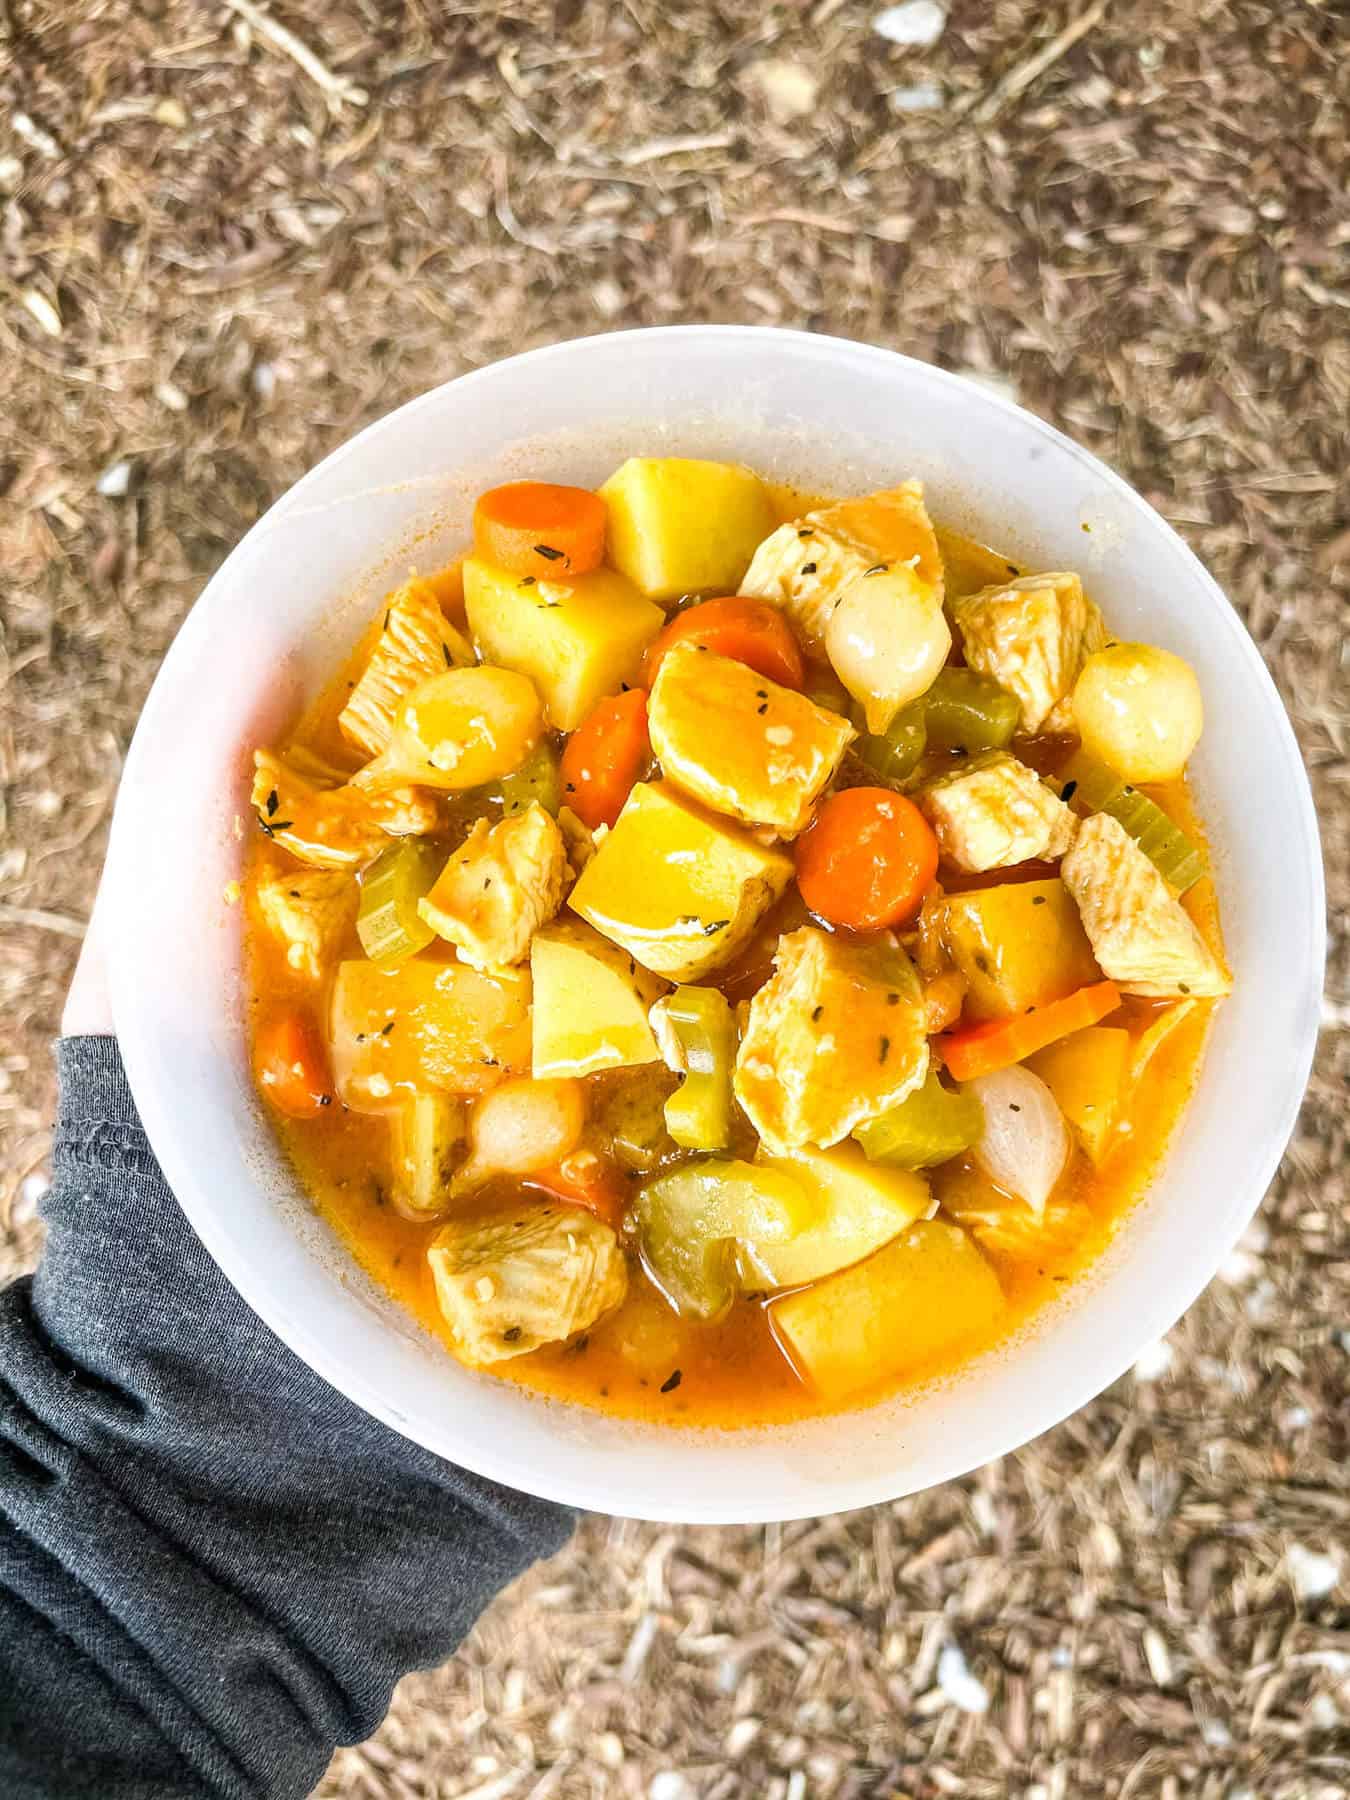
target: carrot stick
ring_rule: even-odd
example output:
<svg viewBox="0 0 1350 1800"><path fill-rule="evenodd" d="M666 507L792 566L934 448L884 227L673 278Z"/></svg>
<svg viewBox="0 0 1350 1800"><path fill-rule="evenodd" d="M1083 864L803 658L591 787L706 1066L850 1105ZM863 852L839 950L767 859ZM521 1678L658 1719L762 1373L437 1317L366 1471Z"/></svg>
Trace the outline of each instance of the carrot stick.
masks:
<svg viewBox="0 0 1350 1800"><path fill-rule="evenodd" d="M283 1013L267 1021L260 1029L255 1040L255 1065L259 1085L265 1098L280 1111L293 1118L313 1117L332 1104L333 1094L326 1054L313 1024L298 1013Z"/></svg>
<svg viewBox="0 0 1350 1800"><path fill-rule="evenodd" d="M592 830L615 823L650 754L647 724L647 695L644 689L633 689L601 700L567 741L561 760L562 800Z"/></svg>
<svg viewBox="0 0 1350 1800"><path fill-rule="evenodd" d="M830 923L862 931L879 930L905 923L916 913L937 872L938 848L935 835L913 803L888 789L858 787L836 793L823 800L811 825L797 842L795 854L797 885L809 909Z"/></svg>
<svg viewBox="0 0 1350 1800"><path fill-rule="evenodd" d="M1096 1024L1118 1008L1122 999L1114 982L1104 981L1081 988L1070 995L1020 1015L967 1028L937 1039L948 1071L958 1080L969 1080L1019 1063L1044 1047L1076 1031Z"/></svg>
<svg viewBox="0 0 1350 1800"><path fill-rule="evenodd" d="M803 657L791 627L783 613L767 602L741 595L707 600L680 611L660 632L648 649L644 677L650 687L665 655L676 643L691 643L743 663L765 677L800 692L805 678Z"/></svg>
<svg viewBox="0 0 1350 1800"><path fill-rule="evenodd" d="M527 1185L540 1187L558 1198L589 1210L617 1230L629 1197L616 1165L584 1149L574 1152L557 1165L533 1172L524 1178Z"/></svg>
<svg viewBox="0 0 1350 1800"><path fill-rule="evenodd" d="M485 559L517 575L564 580L593 571L603 560L607 519L606 505L600 496L586 489L523 480L491 489L478 498L474 512L475 548Z"/></svg>

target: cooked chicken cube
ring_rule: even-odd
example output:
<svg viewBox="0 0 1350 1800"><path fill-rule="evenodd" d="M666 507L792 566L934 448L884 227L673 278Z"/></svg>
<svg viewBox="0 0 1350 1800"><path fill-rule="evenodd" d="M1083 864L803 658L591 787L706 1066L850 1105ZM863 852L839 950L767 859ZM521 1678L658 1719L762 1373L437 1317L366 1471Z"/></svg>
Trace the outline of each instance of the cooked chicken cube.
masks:
<svg viewBox="0 0 1350 1800"><path fill-rule="evenodd" d="M825 651L836 675L864 711L869 732L883 733L899 710L926 691L944 664L952 642L942 605L942 563L917 481L895 489L821 509L775 532L759 547L741 591L769 599L788 612L801 631Z"/></svg>
<svg viewBox="0 0 1350 1800"><path fill-rule="evenodd" d="M754 995L736 1062L734 1086L738 1100L770 1153L781 1154L809 1145L827 1147L840 1142L857 1125L896 1104L924 1081L929 1064L925 1006L917 976L898 944L851 944L811 926L780 938L773 977Z"/></svg>
<svg viewBox="0 0 1350 1800"><path fill-rule="evenodd" d="M566 848L557 823L544 808L534 801L525 811L490 826L480 817L463 844L450 857L432 889L417 903L422 919L457 947L463 961L478 969L505 968L524 959L535 931L552 917L560 905L568 872Z"/></svg>
<svg viewBox="0 0 1350 1800"><path fill-rule="evenodd" d="M264 921L285 946L287 964L298 973L317 982L325 965L338 955L357 913L358 889L347 871L314 869L277 872L266 875L257 886L257 900Z"/></svg>
<svg viewBox="0 0 1350 1800"><path fill-rule="evenodd" d="M589 1211L562 1203L516 1203L506 1210L455 1218L438 1232L427 1253L439 1305L458 1354L471 1364L485 1365L527 1353L547 1343L562 1341L584 1330L623 1300L627 1290L627 1265L614 1231Z"/></svg>
<svg viewBox="0 0 1350 1800"><path fill-rule="evenodd" d="M398 706L420 683L450 667L467 666L475 661L471 645L444 616L434 587L414 575L387 603L383 626L364 670L337 721L345 737L373 757L388 747Z"/></svg>
<svg viewBox="0 0 1350 1800"><path fill-rule="evenodd" d="M1085 597L1079 576L1068 571L1024 576L951 601L951 610L961 633L967 665L992 678L1017 697L1022 707L1021 730L1026 734L1073 729L1069 698L1086 656L1103 647L1106 633L1098 607Z"/></svg>
<svg viewBox="0 0 1350 1800"><path fill-rule="evenodd" d="M1061 865L1061 878L1077 904L1099 967L1127 993L1149 997L1218 997L1231 991L1231 980L1153 864L1113 817L1098 813L1081 824L1075 843Z"/></svg>
<svg viewBox="0 0 1350 1800"><path fill-rule="evenodd" d="M652 746L668 779L700 802L746 823L768 826L787 836L798 834L809 822L813 802L832 777L855 733L847 720L761 675L744 663L689 645L677 645L664 657L651 692L648 715Z"/></svg>
<svg viewBox="0 0 1350 1800"><path fill-rule="evenodd" d="M924 506L922 483L910 480L897 488L815 510L773 532L757 549L739 592L768 599L785 609L804 636L823 647L831 613L845 587L882 565L909 564L927 585L941 591L942 565L933 528Z"/></svg>
<svg viewBox="0 0 1350 1800"><path fill-rule="evenodd" d="M1034 859L1053 860L1065 854L1072 842L1079 823L1072 812L1031 769L1009 754L993 752L933 781L913 798L934 829L944 860L967 873L978 873Z"/></svg>
<svg viewBox="0 0 1350 1800"><path fill-rule="evenodd" d="M435 797L413 786L397 785L375 791L348 783L334 787L320 787L289 760L261 748L254 753L255 771L251 799L262 829L301 861L318 869L354 868L371 859L387 846L388 836L419 836L435 832L441 820Z"/></svg>

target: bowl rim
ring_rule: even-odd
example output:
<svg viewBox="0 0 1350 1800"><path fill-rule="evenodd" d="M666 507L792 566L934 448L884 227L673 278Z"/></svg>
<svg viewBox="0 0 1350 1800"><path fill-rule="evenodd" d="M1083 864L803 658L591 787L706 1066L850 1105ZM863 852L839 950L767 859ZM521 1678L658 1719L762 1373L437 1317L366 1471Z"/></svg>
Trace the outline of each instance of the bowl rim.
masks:
<svg viewBox="0 0 1350 1800"><path fill-rule="evenodd" d="M294 507L374 436L438 400L449 388L464 389L522 364L540 368L616 338L664 342L674 348L692 341L776 341L890 370L898 363L968 398L971 394L1083 464L1131 510L1142 510L1184 561L1212 603L1212 612L1254 674L1268 704L1271 749L1278 745L1280 787L1297 811L1311 915L1298 1004L1298 1054L1287 1066L1278 1120L1243 1184L1246 1198L1214 1238L1205 1270L1155 1298L1147 1331L1113 1353L1087 1360L1056 1392L1055 1403L1030 1436L1015 1424L987 1429L974 1451L953 1453L923 1487L949 1481L1035 1440L1099 1395L1133 1365L1143 1344L1169 1331L1208 1286L1261 1204L1289 1143L1302 1105L1316 1047L1326 952L1325 882L1316 814L1306 773L1287 711L1260 652L1223 590L1174 527L1114 469L1043 418L982 383L895 350L847 338L782 327L691 323L598 333L536 347L449 378L379 417L345 440L284 492L239 540L197 596L155 676L129 748L112 821L107 867L113 946L137 899L134 847L137 778L157 700L173 688L196 622L199 629L212 591L229 582L231 566L254 537ZM165 1114L170 1100L153 1078L130 996L134 960L114 953L109 959L113 1014L128 1079L151 1145L191 1226L244 1301L310 1369L389 1427L451 1461L450 1454L397 1410L363 1371L251 1279L248 1260L217 1208L199 1191L190 1159L180 1157ZM594 1489L480 1442L454 1452L453 1461L474 1473L560 1503L596 1510ZM820 1509L787 1511L767 1499L720 1510L715 1505L627 1506L627 1516L683 1523L749 1523L819 1515ZM831 1513L893 1500L898 1488L895 1472L840 1478L822 1499Z"/></svg>

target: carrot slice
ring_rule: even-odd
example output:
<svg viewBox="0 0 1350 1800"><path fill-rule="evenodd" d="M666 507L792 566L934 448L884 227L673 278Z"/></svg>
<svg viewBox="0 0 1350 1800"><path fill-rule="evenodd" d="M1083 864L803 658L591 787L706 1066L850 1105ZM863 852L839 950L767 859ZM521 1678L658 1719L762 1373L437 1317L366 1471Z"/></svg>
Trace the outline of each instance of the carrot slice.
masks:
<svg viewBox="0 0 1350 1800"><path fill-rule="evenodd" d="M512 482L487 491L477 501L474 512L475 547L485 559L517 575L559 580L588 573L603 561L607 516L606 505L599 495L583 488L529 481Z"/></svg>
<svg viewBox="0 0 1350 1800"><path fill-rule="evenodd" d="M644 676L650 687L664 657L676 643L694 644L743 663L765 677L800 692L805 680L803 656L791 627L782 612L766 601L744 596L730 596L700 602L677 613L648 647Z"/></svg>
<svg viewBox="0 0 1350 1800"><path fill-rule="evenodd" d="M333 1103L333 1091L326 1055L314 1025L300 1014L285 1012L264 1023L255 1040L255 1068L263 1096L280 1111L293 1118L313 1117Z"/></svg>
<svg viewBox="0 0 1350 1800"><path fill-rule="evenodd" d="M937 1039L948 1071L958 1080L968 1080L1012 1066L1067 1035L1097 1023L1118 1008L1122 999L1114 982L1104 981L1081 988L1070 995L1023 1014L974 1026Z"/></svg>
<svg viewBox="0 0 1350 1800"><path fill-rule="evenodd" d="M525 1178L526 1185L539 1187L560 1199L588 1210L617 1230L630 1197L616 1165L583 1148L573 1153L557 1165L533 1172Z"/></svg>
<svg viewBox="0 0 1350 1800"><path fill-rule="evenodd" d="M613 826L650 754L647 721L647 692L642 689L633 689L601 700L567 741L561 760L562 800L592 831L603 825Z"/></svg>
<svg viewBox="0 0 1350 1800"><path fill-rule="evenodd" d="M797 842L795 854L797 885L809 909L828 922L861 931L877 930L905 923L918 911L925 893L936 877L938 854L937 838L912 802L888 789L860 787L837 792L823 800L812 824Z"/></svg>

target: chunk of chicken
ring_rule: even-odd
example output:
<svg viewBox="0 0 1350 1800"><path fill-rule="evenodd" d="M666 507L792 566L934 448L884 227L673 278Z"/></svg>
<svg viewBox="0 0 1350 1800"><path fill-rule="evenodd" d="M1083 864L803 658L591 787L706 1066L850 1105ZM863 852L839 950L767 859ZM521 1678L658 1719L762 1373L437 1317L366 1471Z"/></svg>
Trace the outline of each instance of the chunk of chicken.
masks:
<svg viewBox="0 0 1350 1800"><path fill-rule="evenodd" d="M934 829L944 860L963 872L978 873L1034 859L1055 860L1071 846L1079 822L1074 814L1031 769L1009 754L998 752L977 759L936 780L913 797Z"/></svg>
<svg viewBox="0 0 1350 1800"><path fill-rule="evenodd" d="M967 664L1013 693L1022 705L1021 730L1027 733L1072 730L1069 698L1086 656L1103 647L1106 633L1099 609L1085 597L1078 575L1067 571L1024 576L951 601L951 610L961 632Z"/></svg>
<svg viewBox="0 0 1350 1800"><path fill-rule="evenodd" d="M623 1300L627 1289L627 1266L614 1231L589 1211L559 1203L518 1202L506 1210L456 1217L438 1232L427 1253L440 1308L459 1356L472 1365L486 1365L527 1353L547 1343L562 1341L585 1329Z"/></svg>
<svg viewBox="0 0 1350 1800"><path fill-rule="evenodd" d="M565 843L556 821L536 801L523 812L503 819L491 827L480 817L464 843L450 857L431 891L418 902L421 917L458 948L462 960L479 969L506 968L524 959L535 931L552 917L560 905L569 870Z"/></svg>
<svg viewBox="0 0 1350 1800"><path fill-rule="evenodd" d="M928 586L941 592L942 564L933 528L924 505L922 483L909 480L896 488L821 508L777 529L758 547L739 592L768 599L785 610L803 635L823 648L831 612L845 588L881 565L909 564Z"/></svg>
<svg viewBox="0 0 1350 1800"><path fill-rule="evenodd" d="M251 797L261 828L302 862L319 869L352 869L374 858L391 837L428 835L438 828L441 814L434 796L410 785L397 785L374 791L348 782L338 786L321 786L290 759L261 748L254 755L255 771ZM318 773L312 758L304 766Z"/></svg>
<svg viewBox="0 0 1350 1800"><path fill-rule="evenodd" d="M422 682L450 667L470 666L475 660L471 645L444 616L436 591L431 583L413 575L388 601L381 631L364 670L339 717L339 727L349 740L373 757L387 748L400 702Z"/></svg>
<svg viewBox="0 0 1350 1800"><path fill-rule="evenodd" d="M788 612L801 631L826 653L836 675L863 709L869 732L884 732L897 711L926 691L945 662L952 640L942 606L943 566L919 482L907 482L898 488L815 511L773 533L758 549L740 591L771 600Z"/></svg>
<svg viewBox="0 0 1350 1800"><path fill-rule="evenodd" d="M796 835L809 823L814 801L834 775L855 732L847 720L735 660L690 645L676 646L664 657L650 695L648 715L652 746L667 778L698 801L745 823L764 825L785 836Z"/></svg>
<svg viewBox="0 0 1350 1800"><path fill-rule="evenodd" d="M349 871L314 869L270 873L258 883L257 900L265 924L284 944L288 966L309 979L317 982L327 965L339 954L356 915L359 893Z"/></svg>
<svg viewBox="0 0 1350 1800"><path fill-rule="evenodd" d="M1081 825L1075 843L1061 865L1061 878L1078 905L1083 925L1100 968L1127 993L1149 997L1216 997L1229 993L1232 981L1154 865L1113 817L1096 813Z"/></svg>
<svg viewBox="0 0 1350 1800"><path fill-rule="evenodd" d="M929 1064L925 1007L917 976L898 944L852 945L811 926L781 937L775 957L775 973L752 999L734 1071L735 1095L770 1153L781 1154L813 1144L824 1148L840 1142L857 1125L901 1101L925 1079Z"/></svg>

